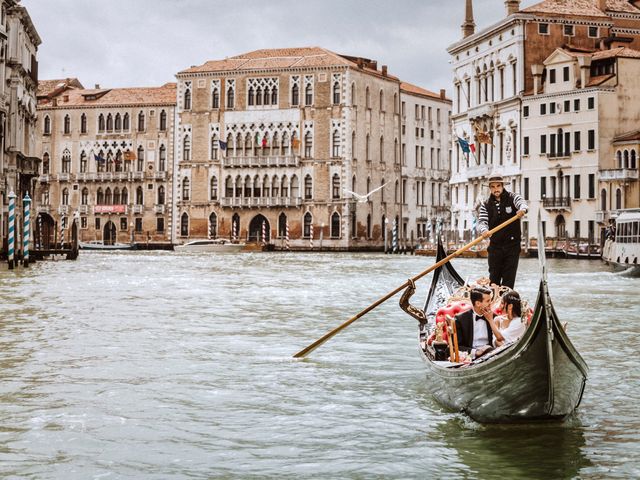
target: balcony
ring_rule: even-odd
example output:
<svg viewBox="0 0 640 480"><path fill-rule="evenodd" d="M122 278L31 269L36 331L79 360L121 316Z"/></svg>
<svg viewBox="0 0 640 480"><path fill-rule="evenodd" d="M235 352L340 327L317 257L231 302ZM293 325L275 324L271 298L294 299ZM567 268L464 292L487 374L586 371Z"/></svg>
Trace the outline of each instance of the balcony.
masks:
<svg viewBox="0 0 640 480"><path fill-rule="evenodd" d="M69 213L69 205L61 205L58 207L58 211L59 215L68 215Z"/></svg>
<svg viewBox="0 0 640 480"><path fill-rule="evenodd" d="M121 171L119 172L114 172L113 175L113 179L117 181L127 181L129 176L128 173L128 172Z"/></svg>
<svg viewBox="0 0 640 480"><path fill-rule="evenodd" d="M87 205L84 204L79 206L79 213L82 214L88 214L89 210L88 205Z"/></svg>
<svg viewBox="0 0 640 480"><path fill-rule="evenodd" d="M555 152L547 153L547 157L548 159L559 160L570 160L571 155L569 151L564 151L566 152Z"/></svg>
<svg viewBox="0 0 640 480"><path fill-rule="evenodd" d="M300 164L300 156L294 155L296 156L247 156L227 157L223 158L222 163L224 167L240 168L245 167L298 167Z"/></svg>
<svg viewBox="0 0 640 480"><path fill-rule="evenodd" d="M121 204L116 204L114 205L94 205L94 214L104 213L109 214L115 214L113 213L122 214L127 214L127 205Z"/></svg>
<svg viewBox="0 0 640 480"><path fill-rule="evenodd" d="M164 181L167 179L167 172L165 171L156 171L153 176L155 180L159 180Z"/></svg>
<svg viewBox="0 0 640 480"><path fill-rule="evenodd" d="M483 164L479 165L470 165L467 169L467 179L482 177L486 177L490 175L491 171L491 165L487 164Z"/></svg>
<svg viewBox="0 0 640 480"><path fill-rule="evenodd" d="M133 207L133 213L136 214L142 214L144 210L144 206L141 204L134 204Z"/></svg>
<svg viewBox="0 0 640 480"><path fill-rule="evenodd" d="M158 204L154 205L154 212L157 214L164 214L165 212L165 205L163 204Z"/></svg>
<svg viewBox="0 0 640 480"><path fill-rule="evenodd" d="M427 176L436 181L448 181L450 178L450 174L449 170L439 169L431 169L426 171L427 175Z"/></svg>
<svg viewBox="0 0 640 480"><path fill-rule="evenodd" d="M639 177L638 173L638 169L623 168L619 169L614 169L600 170L600 181L637 181Z"/></svg>
<svg viewBox="0 0 640 480"><path fill-rule="evenodd" d="M48 183L50 180L50 175L48 174L42 174L44 175L40 175L38 180L39 180L40 183Z"/></svg>
<svg viewBox="0 0 640 480"><path fill-rule="evenodd" d="M571 211L571 201L570 197L549 197L543 199L543 207L548 210L564 210Z"/></svg>
<svg viewBox="0 0 640 480"><path fill-rule="evenodd" d="M51 211L51 206L49 205L38 205L37 208L38 213L50 213Z"/></svg>
<svg viewBox="0 0 640 480"><path fill-rule="evenodd" d="M256 207L299 207L302 203L302 199L298 197L297 198L285 197L244 197L234 198L224 197L220 199L220 205L223 207L245 207L249 208Z"/></svg>
<svg viewBox="0 0 640 480"><path fill-rule="evenodd" d="M482 117L493 117L495 112L495 107L491 103L487 103L482 105L474 107L468 109L466 113L468 118L471 119Z"/></svg>
<svg viewBox="0 0 640 480"><path fill-rule="evenodd" d="M62 172L64 173L59 173L58 178L59 181L64 181L68 182L70 179L70 174L67 172Z"/></svg>
<svg viewBox="0 0 640 480"><path fill-rule="evenodd" d="M595 214L595 220L597 223L601 223L603 224L608 222L609 216L609 211L596 211Z"/></svg>
<svg viewBox="0 0 640 480"><path fill-rule="evenodd" d="M140 171L135 171L137 172L129 172L129 179L133 181L140 181L144 180L144 172Z"/></svg>

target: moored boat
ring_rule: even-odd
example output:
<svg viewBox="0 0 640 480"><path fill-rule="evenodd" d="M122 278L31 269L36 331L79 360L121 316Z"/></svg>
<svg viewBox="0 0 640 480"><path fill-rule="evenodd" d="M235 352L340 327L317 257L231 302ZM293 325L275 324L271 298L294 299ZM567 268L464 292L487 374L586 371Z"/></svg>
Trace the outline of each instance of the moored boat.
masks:
<svg viewBox="0 0 640 480"><path fill-rule="evenodd" d="M634 276L640 276L640 209L630 209L626 210L622 210L616 219L615 224L615 234L610 233L609 237L605 242L602 254L602 259L608 264L614 267L615 271L624 271L628 274Z"/></svg>
<svg viewBox="0 0 640 480"><path fill-rule="evenodd" d="M189 252L202 252L225 253L232 253L241 251L245 247L245 243L234 243L225 239L201 239L199 240L193 240L184 244L178 245L174 248L178 251Z"/></svg>
<svg viewBox="0 0 640 480"><path fill-rule="evenodd" d="M434 329L435 313L464 283L449 261L435 271L424 310L429 321L420 332L420 351L427 368L426 381L429 389L437 401L448 408L465 413L478 422L493 423L505 423L556 420L564 419L576 409L580 403L586 382L588 367L567 336L552 305L543 268L538 295L530 325L518 341L498 348L470 363L459 363L435 360L435 352L427 343L427 339ZM445 251L440 245L437 260L445 257Z"/></svg>
<svg viewBox="0 0 640 480"><path fill-rule="evenodd" d="M114 250L131 250L135 248L135 245L131 244L124 244L120 243L108 244L103 243L100 239L88 242L80 242L79 248L85 250L111 251Z"/></svg>

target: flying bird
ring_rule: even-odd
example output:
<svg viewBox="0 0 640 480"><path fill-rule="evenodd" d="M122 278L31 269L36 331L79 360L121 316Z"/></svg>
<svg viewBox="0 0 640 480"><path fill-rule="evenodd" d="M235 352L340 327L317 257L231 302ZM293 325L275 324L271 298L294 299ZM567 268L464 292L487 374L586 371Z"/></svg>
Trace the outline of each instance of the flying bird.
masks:
<svg viewBox="0 0 640 480"><path fill-rule="evenodd" d="M352 195L357 202L363 203L368 201L370 196L375 192L381 189L385 186L391 182L387 182L365 195L359 194L349 190L345 189L344 191L347 193Z"/></svg>

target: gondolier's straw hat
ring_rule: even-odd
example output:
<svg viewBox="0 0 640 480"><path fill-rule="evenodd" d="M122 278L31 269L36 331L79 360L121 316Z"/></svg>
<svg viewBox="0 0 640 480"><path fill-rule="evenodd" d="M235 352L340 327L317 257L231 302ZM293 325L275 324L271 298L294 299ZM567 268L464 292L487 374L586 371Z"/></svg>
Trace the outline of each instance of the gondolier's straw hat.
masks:
<svg viewBox="0 0 640 480"><path fill-rule="evenodd" d="M504 184L505 182L504 177L503 179L502 175L496 174L492 174L488 179L487 184L489 185L492 183L500 183Z"/></svg>

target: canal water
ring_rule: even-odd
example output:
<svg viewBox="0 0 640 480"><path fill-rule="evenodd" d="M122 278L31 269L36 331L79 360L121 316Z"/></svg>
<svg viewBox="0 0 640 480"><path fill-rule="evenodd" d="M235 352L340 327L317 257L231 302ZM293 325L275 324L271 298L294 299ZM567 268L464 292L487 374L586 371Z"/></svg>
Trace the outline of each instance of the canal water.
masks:
<svg viewBox="0 0 640 480"><path fill-rule="evenodd" d="M77 261L40 262L27 269L0 272L0 477L49 479L326 478L635 478L640 477L640 376L638 372L640 325L640 280L614 274L598 261L548 260L550 290L557 312L591 369L583 401L577 413L562 424L496 426L479 425L459 413L446 411L431 399L424 385L425 370L417 353L415 320L398 310L396 297L367 315L303 360L292 360L292 355L431 264L434 258L369 254L334 254L252 253L224 255L182 254L170 252L82 253ZM516 288L533 302L539 281L537 259L522 259ZM463 278L485 273L486 260L453 260ZM414 304L425 296L431 276L419 283Z"/></svg>

